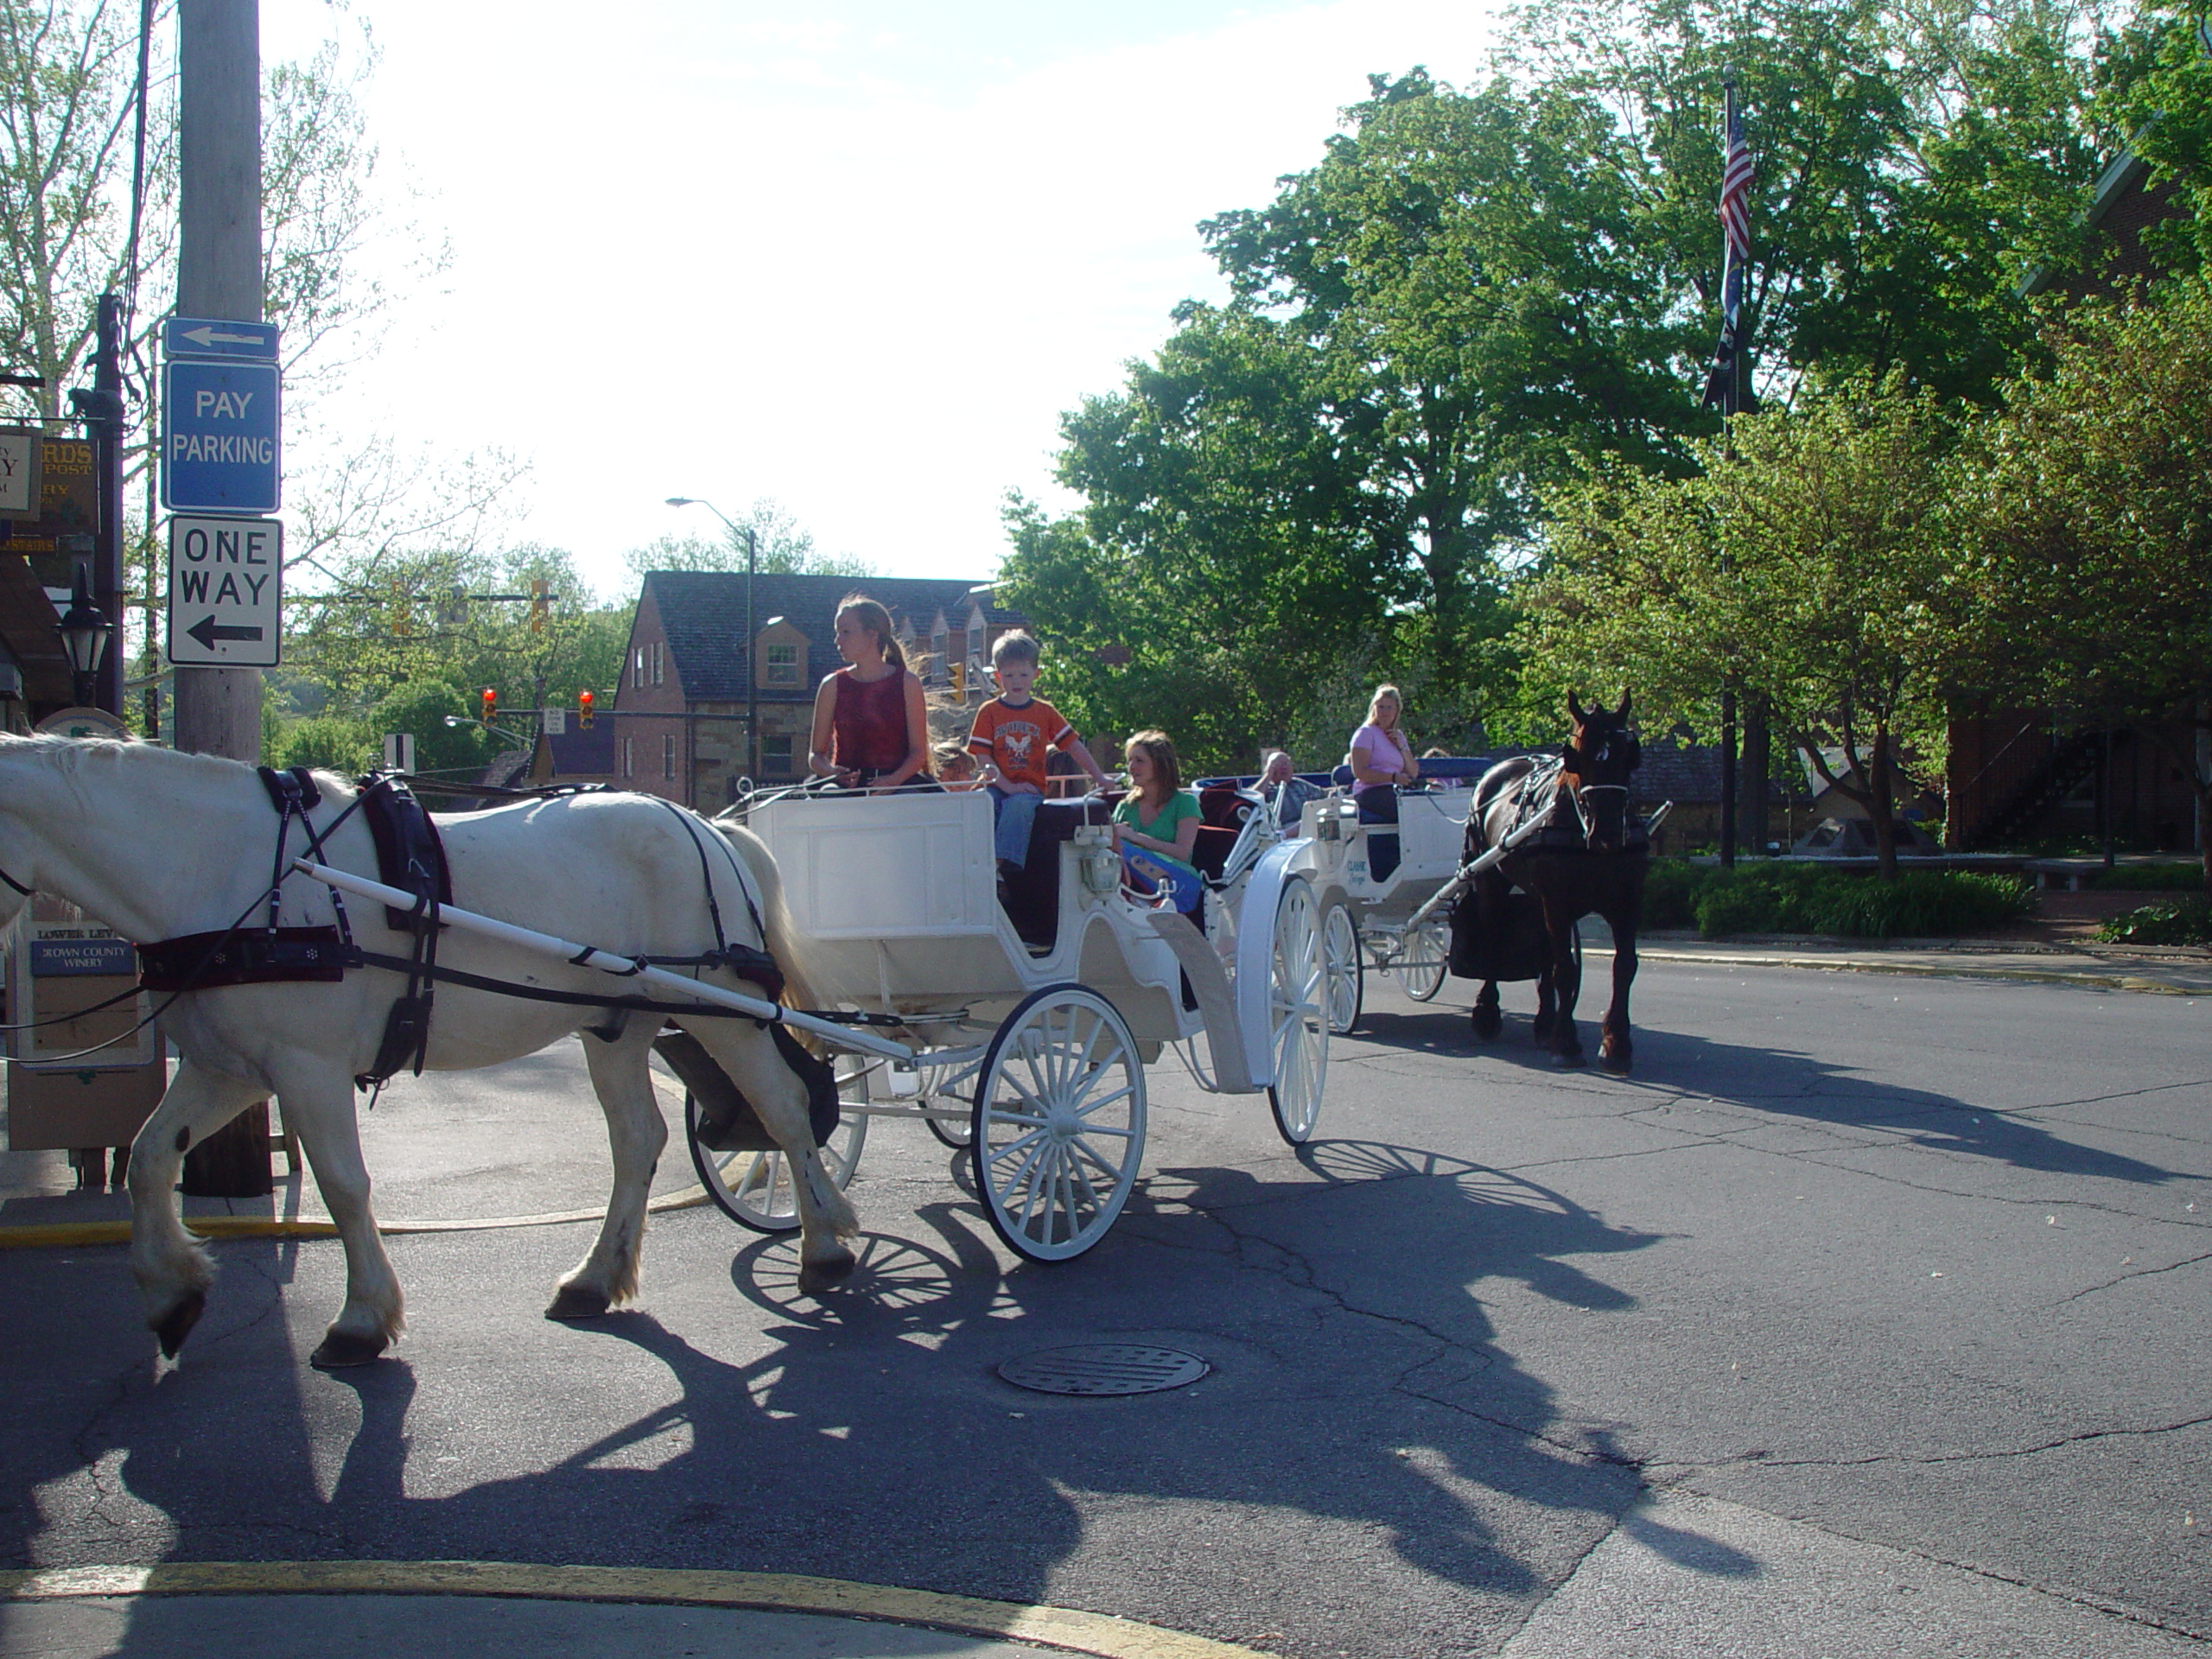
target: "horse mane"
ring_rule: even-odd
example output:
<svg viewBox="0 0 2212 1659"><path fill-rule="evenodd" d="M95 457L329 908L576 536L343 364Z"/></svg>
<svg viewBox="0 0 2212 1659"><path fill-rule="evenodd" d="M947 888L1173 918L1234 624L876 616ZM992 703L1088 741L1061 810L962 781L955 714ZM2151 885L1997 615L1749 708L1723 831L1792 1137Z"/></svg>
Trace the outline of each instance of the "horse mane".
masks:
<svg viewBox="0 0 2212 1659"><path fill-rule="evenodd" d="M0 758L13 753L46 766L82 804L91 806L85 791L88 774L150 767L172 777L218 786L253 781L253 765L226 757L170 748L163 745L105 738L72 737L51 734L8 734ZM329 769L315 768L311 771L326 800L342 807L351 803L358 791L356 783Z"/></svg>

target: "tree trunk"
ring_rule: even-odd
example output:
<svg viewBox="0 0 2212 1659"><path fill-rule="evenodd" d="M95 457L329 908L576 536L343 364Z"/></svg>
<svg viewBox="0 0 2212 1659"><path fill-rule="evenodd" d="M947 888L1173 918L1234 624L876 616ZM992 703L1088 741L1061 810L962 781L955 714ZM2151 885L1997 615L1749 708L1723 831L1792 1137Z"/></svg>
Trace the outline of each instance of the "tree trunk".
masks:
<svg viewBox="0 0 2212 1659"><path fill-rule="evenodd" d="M1878 723L1872 758L1866 804L1876 843L1878 876L1884 881L1893 881L1897 874L1893 797L1888 785L1890 741L1886 724Z"/></svg>
<svg viewBox="0 0 2212 1659"><path fill-rule="evenodd" d="M1765 855L1770 834L1769 806L1770 745L1768 706L1764 696L1753 692L1745 697L1741 743L1741 783L1738 807L1741 837L1755 856Z"/></svg>

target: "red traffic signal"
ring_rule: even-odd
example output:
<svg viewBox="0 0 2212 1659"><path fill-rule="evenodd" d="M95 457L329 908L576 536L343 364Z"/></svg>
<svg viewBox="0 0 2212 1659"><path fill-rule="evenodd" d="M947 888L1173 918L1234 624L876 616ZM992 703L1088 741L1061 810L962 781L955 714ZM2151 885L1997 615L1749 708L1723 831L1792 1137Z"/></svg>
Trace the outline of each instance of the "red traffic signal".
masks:
<svg viewBox="0 0 2212 1659"><path fill-rule="evenodd" d="M497 714L498 695L494 689L486 687L480 693L480 721L487 727L492 724Z"/></svg>
<svg viewBox="0 0 2212 1659"><path fill-rule="evenodd" d="M578 706L578 722L580 729L592 728L595 712L595 701L594 693L588 690L583 690L579 693Z"/></svg>

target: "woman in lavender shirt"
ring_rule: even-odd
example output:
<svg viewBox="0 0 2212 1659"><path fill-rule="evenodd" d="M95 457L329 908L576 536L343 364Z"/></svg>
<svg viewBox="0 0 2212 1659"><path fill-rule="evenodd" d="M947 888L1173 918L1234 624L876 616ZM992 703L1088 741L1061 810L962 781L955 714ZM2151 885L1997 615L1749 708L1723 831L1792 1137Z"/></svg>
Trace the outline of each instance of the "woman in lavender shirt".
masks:
<svg viewBox="0 0 2212 1659"><path fill-rule="evenodd" d="M1354 799L1361 823L1395 825L1399 821L1396 787L1419 782L1419 766L1399 725L1402 701L1395 685L1378 684L1371 697L1366 721L1353 734L1346 762L1354 775ZM1395 871L1400 859L1399 836L1393 832L1367 836L1371 879L1380 881Z"/></svg>

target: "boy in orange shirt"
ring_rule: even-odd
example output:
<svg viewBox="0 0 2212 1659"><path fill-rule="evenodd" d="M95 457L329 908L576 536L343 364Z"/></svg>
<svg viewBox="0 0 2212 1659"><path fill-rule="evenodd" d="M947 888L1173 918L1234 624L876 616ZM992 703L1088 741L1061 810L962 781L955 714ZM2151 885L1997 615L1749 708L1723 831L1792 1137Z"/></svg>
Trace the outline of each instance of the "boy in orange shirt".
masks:
<svg viewBox="0 0 2212 1659"><path fill-rule="evenodd" d="M1001 694L979 708L968 745L969 751L995 765L999 777L988 785L995 806L996 855L1002 867L1018 869L1025 866L1036 807L1050 786L1046 763L1048 750L1058 747L1069 753L1099 786L1107 785L1107 778L1071 726L1051 705L1030 695L1039 671L1039 647L1034 638L1017 630L1002 635L992 645L992 665Z"/></svg>

